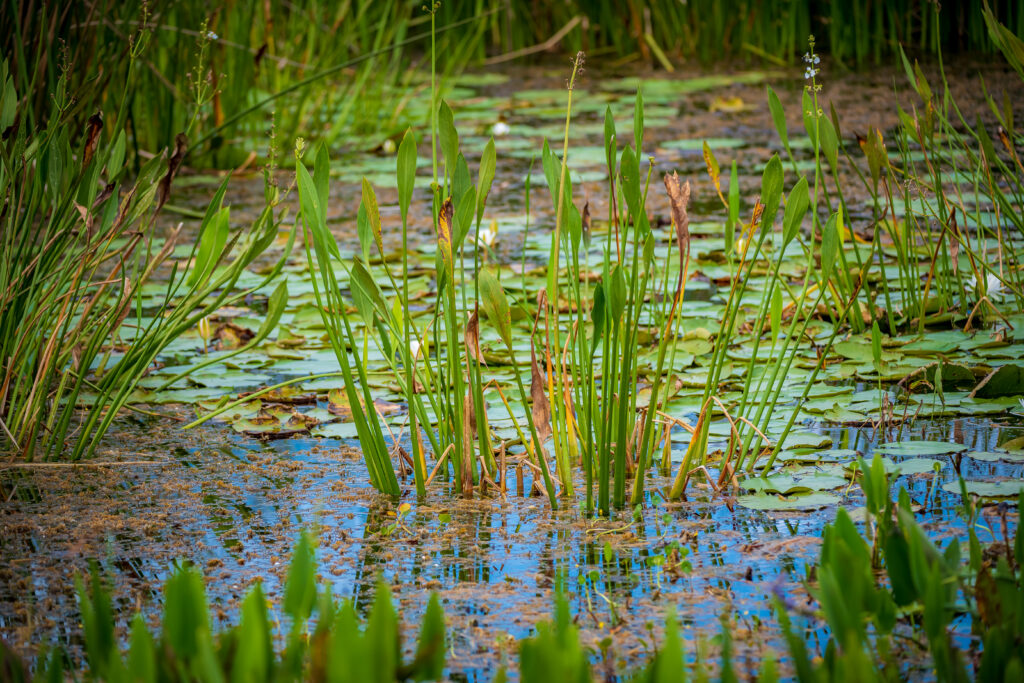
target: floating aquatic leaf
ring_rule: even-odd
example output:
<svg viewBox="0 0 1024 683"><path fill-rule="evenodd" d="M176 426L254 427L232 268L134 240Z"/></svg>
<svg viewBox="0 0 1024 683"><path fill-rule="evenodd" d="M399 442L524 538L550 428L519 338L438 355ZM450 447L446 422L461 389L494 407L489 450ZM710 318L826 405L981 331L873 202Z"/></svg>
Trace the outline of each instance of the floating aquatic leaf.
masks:
<svg viewBox="0 0 1024 683"><path fill-rule="evenodd" d="M826 435L813 432L803 431L791 431L787 436L782 445L787 449L810 448L820 449L830 447L833 442L832 438Z"/></svg>
<svg viewBox="0 0 1024 683"><path fill-rule="evenodd" d="M848 484L847 479L843 477L813 472L799 476L787 474L781 474L764 477L749 477L739 482L739 486L747 490L786 495L803 492L835 489Z"/></svg>
<svg viewBox="0 0 1024 683"><path fill-rule="evenodd" d="M860 454L858 451L850 449L830 449L826 450L808 449L795 449L780 452L777 460L781 462L801 462L805 463L828 462L845 462L855 460Z"/></svg>
<svg viewBox="0 0 1024 683"><path fill-rule="evenodd" d="M966 456L976 460L987 462L1001 462L1024 463L1024 451L1009 452L995 451L970 451L963 454Z"/></svg>
<svg viewBox="0 0 1024 683"><path fill-rule="evenodd" d="M994 397L1024 395L1024 367L1008 364L995 369L986 376L975 388L971 393L970 397L990 398Z"/></svg>
<svg viewBox="0 0 1024 683"><path fill-rule="evenodd" d="M737 503L742 506L753 510L770 511L792 511L811 510L836 504L840 501L839 497L829 493L814 492L785 497L763 493L749 495L737 496Z"/></svg>
<svg viewBox="0 0 1024 683"><path fill-rule="evenodd" d="M316 437L340 439L352 439L358 437L358 429L354 422L335 422L321 425L313 429L310 434Z"/></svg>
<svg viewBox="0 0 1024 683"><path fill-rule="evenodd" d="M967 449L965 445L948 442L921 440L923 441L907 441L884 444L875 448L876 452L888 455L903 456L936 455L944 455L958 453Z"/></svg>
<svg viewBox="0 0 1024 683"><path fill-rule="evenodd" d="M935 472L936 468L941 469L945 467L947 463L942 461L928 458L910 458L896 463L896 468L902 475L914 475Z"/></svg>
<svg viewBox="0 0 1024 683"><path fill-rule="evenodd" d="M1000 481L984 481L966 480L964 483L968 492L984 498L1014 498L1024 489L1024 482L1008 480ZM961 491L959 481L952 481L943 485L942 489L950 493L959 495Z"/></svg>

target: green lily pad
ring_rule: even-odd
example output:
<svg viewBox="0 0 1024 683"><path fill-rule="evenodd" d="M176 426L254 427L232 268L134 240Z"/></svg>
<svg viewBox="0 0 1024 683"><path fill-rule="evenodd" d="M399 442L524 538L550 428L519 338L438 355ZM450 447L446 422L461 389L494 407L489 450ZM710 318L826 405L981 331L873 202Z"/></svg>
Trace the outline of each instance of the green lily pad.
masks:
<svg viewBox="0 0 1024 683"><path fill-rule="evenodd" d="M335 423L322 424L311 431L311 435L317 437L340 439L358 438L358 431L355 422L333 422Z"/></svg>
<svg viewBox="0 0 1024 683"><path fill-rule="evenodd" d="M970 397L990 398L1004 396L1024 395L1024 368L1016 365L1005 365L995 369L990 373L977 385Z"/></svg>
<svg viewBox="0 0 1024 683"><path fill-rule="evenodd" d="M896 467L900 474L907 475L930 473L934 472L937 465L940 469L945 467L946 463L938 460L927 458L913 458L896 463Z"/></svg>
<svg viewBox="0 0 1024 683"><path fill-rule="evenodd" d="M737 497L737 503L744 507L755 510L770 511L796 511L816 509L839 503L840 498L834 494L818 492L799 494L785 497L764 493L751 494Z"/></svg>
<svg viewBox="0 0 1024 683"><path fill-rule="evenodd" d="M1024 482L1009 480L995 482L989 481L965 481L967 491L983 498L1010 498L1018 496L1024 488ZM960 494L961 490L959 481L951 481L942 486L943 490L955 494Z"/></svg>
<svg viewBox="0 0 1024 683"><path fill-rule="evenodd" d="M809 463L832 462L847 462L855 460L860 453L852 449L831 449L827 450L807 449L795 449L780 452L777 460L781 462L794 462Z"/></svg>
<svg viewBox="0 0 1024 683"><path fill-rule="evenodd" d="M966 446L954 443L922 440L924 441L906 441L886 444L876 447L875 451L882 454L900 456L941 455L953 454L966 450Z"/></svg>
<svg viewBox="0 0 1024 683"><path fill-rule="evenodd" d="M791 431L783 442L783 447L788 450L805 448L822 449L830 447L834 441L829 436L813 432L805 431Z"/></svg>
<svg viewBox="0 0 1024 683"><path fill-rule="evenodd" d="M966 457L985 462L998 462L1003 461L1017 463L1024 463L1024 452L1019 451L1015 452L972 451L965 453Z"/></svg>
<svg viewBox="0 0 1024 683"><path fill-rule="evenodd" d="M805 476L794 476L786 474L780 474L767 477L750 477L741 481L738 485L747 490L788 495L796 493L828 490L847 485L848 481L844 477L814 472Z"/></svg>

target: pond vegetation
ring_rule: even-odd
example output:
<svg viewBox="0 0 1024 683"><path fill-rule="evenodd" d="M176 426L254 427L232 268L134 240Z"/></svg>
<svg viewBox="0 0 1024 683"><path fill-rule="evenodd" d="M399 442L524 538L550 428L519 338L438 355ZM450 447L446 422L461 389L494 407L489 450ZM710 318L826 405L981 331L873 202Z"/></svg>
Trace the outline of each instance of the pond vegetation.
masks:
<svg viewBox="0 0 1024 683"><path fill-rule="evenodd" d="M1018 529L1024 455L1024 171L1019 152L1024 7L967 3L960 23L934 7L767 2L746 22L730 22L722 3L630 3L625 23L607 3L547 7L550 45L518 16L531 8L373 3L274 11L254 1L210 10L197 4L98 4L11 10L0 79L2 269L0 273L0 414L4 511L0 668L9 679L206 680L683 680L1020 679L1024 674L1024 543ZM555 47L577 53L539 87L497 65ZM51 577L42 528L55 519L74 540L67 552L92 575ZM985 51L1006 64L976 77L953 76L943 57L956 47ZM889 98L859 116L825 88L830 78ZM888 60L899 82L876 88L840 71ZM771 70L677 69L686 58L706 64L740 54ZM163 521L134 526L114 520L146 502ZM514 620L476 635L496 599ZM696 108L718 135L675 129ZM153 566L166 548L208 568ZM78 528L75 495L104 511ZM201 512L180 530L178 500ZM294 541L290 570L276 558ZM627 67L634 58L670 74Z"/></svg>

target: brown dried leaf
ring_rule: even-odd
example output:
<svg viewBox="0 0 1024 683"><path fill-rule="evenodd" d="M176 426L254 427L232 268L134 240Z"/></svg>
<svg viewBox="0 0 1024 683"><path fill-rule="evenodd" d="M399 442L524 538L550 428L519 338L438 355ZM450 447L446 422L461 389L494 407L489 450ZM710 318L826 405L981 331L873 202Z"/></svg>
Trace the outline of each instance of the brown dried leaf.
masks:
<svg viewBox="0 0 1024 683"><path fill-rule="evenodd" d="M453 206L451 198L446 198L440 209L438 219L438 237L442 258L449 273L453 272L453 241L452 232Z"/></svg>
<svg viewBox="0 0 1024 683"><path fill-rule="evenodd" d="M479 344L479 320L477 311L474 310L467 323L464 334L464 341L468 354L480 363L485 364Z"/></svg>
<svg viewBox="0 0 1024 683"><path fill-rule="evenodd" d="M103 126L102 115L98 112L89 117L87 136L83 156L83 168L87 167L90 163L94 155L99 134Z"/></svg>
<svg viewBox="0 0 1024 683"><path fill-rule="evenodd" d="M93 201L92 208L94 210L104 203L108 199L111 197L116 186L115 183L108 183Z"/></svg>
<svg viewBox="0 0 1024 683"><path fill-rule="evenodd" d="M542 448L542 444L550 438L552 431L550 420L551 415L549 399L545 391L545 382L538 363L533 340L531 335L531 383L532 417L541 443L537 445L538 453Z"/></svg>
<svg viewBox="0 0 1024 683"><path fill-rule="evenodd" d="M998 126L998 136L1001 142L1006 149L1011 155L1015 155L1015 153L1012 145L1006 130L1002 126Z"/></svg>
<svg viewBox="0 0 1024 683"><path fill-rule="evenodd" d="M720 167L714 154L706 141L703 144L702 152L708 175L712 181L718 195L724 206L728 211L728 203L723 194L721 189L720 172ZM667 185L667 180L668 176L665 176ZM675 171L672 175L675 176Z"/></svg>
<svg viewBox="0 0 1024 683"><path fill-rule="evenodd" d="M167 172L160 182L158 188L158 199L156 212L159 212L169 198L171 184L184 159L188 146L188 140L184 133L178 133L175 138L175 150L168 162L168 168Z"/></svg>
<svg viewBox="0 0 1024 683"><path fill-rule="evenodd" d="M589 206L589 200L587 200L584 205L582 213L582 231L584 243L589 245L592 232L592 221Z"/></svg>
<svg viewBox="0 0 1024 683"><path fill-rule="evenodd" d="M255 336L254 332L250 329L235 324L230 322L224 322L217 327L213 337L219 341L218 349L236 349L242 346Z"/></svg>
<svg viewBox="0 0 1024 683"><path fill-rule="evenodd" d="M949 239L950 263L951 268L955 274L958 274L958 259L960 247L959 235L960 233L956 215L956 208L953 206L950 216L950 230L953 236Z"/></svg>
<svg viewBox="0 0 1024 683"><path fill-rule="evenodd" d="M688 265L690 253L690 240L688 208L691 192L690 183L680 184L677 173L673 171L671 175L666 174L663 179L670 200L672 219L676 229L680 263L680 269L677 287L677 297L681 292Z"/></svg>

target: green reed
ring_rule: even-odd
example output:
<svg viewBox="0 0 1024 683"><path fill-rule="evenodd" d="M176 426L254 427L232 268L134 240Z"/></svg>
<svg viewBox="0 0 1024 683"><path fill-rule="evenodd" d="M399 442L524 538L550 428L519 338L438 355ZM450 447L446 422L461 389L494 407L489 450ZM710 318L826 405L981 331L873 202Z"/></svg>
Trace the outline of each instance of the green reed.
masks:
<svg viewBox="0 0 1024 683"><path fill-rule="evenodd" d="M114 111L127 85L129 96L119 124L131 133L127 158L173 145L175 134L186 129L199 144L188 151L193 162L228 168L251 162L250 155L258 153L249 141L263 139L271 102L276 102L275 122L282 140L291 140L302 130L317 129L330 144L351 136L386 135L400 131L410 119L405 107L413 52L430 33L414 30L424 22L419 5L398 3L345 3L333 5L310 1L284 4L245 0L219 10L200 2L113 2L104 0L87 5L63 6L49 3L37 12L28 7L12 7L0 17L5 55L11 56L13 82L24 99L24 111L31 125L44 125L50 113L49 96L63 79L72 91L81 94L69 116L75 125L82 125L93 111ZM459 55L481 39L477 30L449 30L441 26L443 48ZM335 76L329 88L307 87L331 75ZM141 70L130 66L132 54L143 54ZM463 61L451 61L448 68L461 68Z"/></svg>
<svg viewBox="0 0 1024 683"><path fill-rule="evenodd" d="M128 97L124 96L110 126L98 112L81 132L73 128L75 100L67 80L60 79L45 128L33 129L5 62L0 68L2 126L11 133L0 145L0 194L11 209L3 214L0 278L1 365L0 414L4 447L29 461L41 452L44 458L90 457L122 408L127 408L134 388L168 344L218 308L236 302L253 292L231 293L242 272L277 238L279 219L275 217L276 193L268 186L267 207L250 228L231 230L229 208L222 206L228 183L221 184L207 210L192 253L193 267L186 274L175 261L162 298L157 298L156 310L143 310L140 291L172 254L180 231L173 231L162 245L156 240L154 222L167 201L188 140L181 134L174 153L155 156L131 179L127 167L127 136L122 125ZM280 317L287 291L279 289L272 298L267 318ZM267 274L261 286L276 277L283 265L283 259ZM271 329L265 325L259 332L264 338Z"/></svg>
<svg viewBox="0 0 1024 683"><path fill-rule="evenodd" d="M396 165L402 233L401 254L388 254L375 190L364 180L357 224L361 253L345 259L326 226L329 162L324 146L318 148L312 177L301 163L296 168L309 257L319 272L317 296L349 392L374 485L393 495L399 488L393 461L405 451L385 439L367 384L366 357L371 342L382 353L408 405L408 428L417 492L423 495L432 473L453 474L457 490L466 496L504 477L495 454L515 446L542 478L550 503L582 495L585 510L604 513L643 501L648 473L661 449L660 473L672 475L670 426L659 413L676 390L666 376L681 332L679 313L689 273L688 216L683 184L666 176L674 230L664 264L654 256L657 241L645 209L654 169L642 173L643 97L637 93L631 146L620 147L611 110L604 116L609 210L605 238L596 240L588 208L578 209L569 172L573 87L583 59L579 57L570 76L561 156L545 142L540 159L556 217L543 285L529 293L524 273L517 308L529 318L530 386L527 392L515 357L510 304L498 270L485 266L480 253L480 226L497 162L493 141L484 147L475 179L462 151L454 113L433 87L430 216L436 238L436 289L431 316L412 311L409 287L409 229L417 151L412 131L403 137ZM918 69L905 62L912 85L924 100L920 112L901 112L894 156L875 130L859 141L864 157L854 157L835 112L821 110L818 61L812 41L801 118L810 143L806 176L794 152L779 96L768 88L768 107L794 175L788 182L782 158L775 156L763 168L760 195L749 218L741 218L737 164L733 162L725 192L718 160L705 144L705 165L725 212L725 256L730 278L720 330L715 338L695 426L669 497L683 496L691 476L715 462L722 487L738 472L772 468L839 336L871 329L880 348L883 328L891 335L957 316L999 314L985 287L1006 287L1020 301L1018 256L1000 224L985 226L980 207L944 190L937 208L925 207L917 186L945 189L949 169L1017 223L1012 207L1022 192L1011 145L998 155L985 130L953 126L954 103L940 105ZM527 425L492 379L479 353L480 324L491 323L507 352ZM870 242L853 231L842 178L851 171L871 193L875 228ZM519 439L498 442L490 428L487 401L496 391L508 408ZM709 460L710 423L719 417L730 422L729 442L720 460ZM789 378L811 343L818 359L794 395ZM750 352L734 381L730 349L739 346ZM954 221L973 212L980 227L976 236ZM806 263L799 276L784 275L783 263ZM719 392L738 387L739 398L727 406ZM1013 131L1011 116L991 102L995 114ZM790 410L787 420L773 418L783 401ZM820 320L828 331L818 340L810 336ZM636 389L644 385L651 398L641 404ZM639 359L646 351L656 360L649 369ZM584 492L575 491L576 475L582 474ZM588 266L598 248L598 273ZM1013 36L1000 34L1003 45L1013 46ZM966 257L973 272L957 266Z"/></svg>

